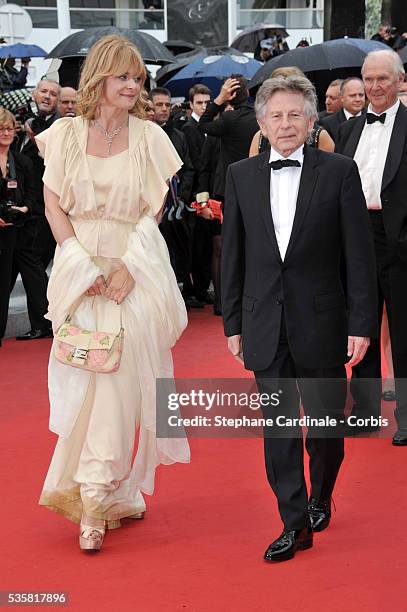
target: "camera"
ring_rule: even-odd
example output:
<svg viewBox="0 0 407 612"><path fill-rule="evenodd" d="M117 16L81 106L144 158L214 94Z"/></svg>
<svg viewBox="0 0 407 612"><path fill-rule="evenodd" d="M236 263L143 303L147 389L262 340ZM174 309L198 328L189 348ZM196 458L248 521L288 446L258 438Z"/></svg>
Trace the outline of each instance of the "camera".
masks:
<svg viewBox="0 0 407 612"><path fill-rule="evenodd" d="M28 118L26 121L29 126L35 135L36 135L47 129L47 126L46 119L40 116L36 115Z"/></svg>
<svg viewBox="0 0 407 612"><path fill-rule="evenodd" d="M4 222L8 223L12 223L13 225L18 227L24 225L25 214L20 211L12 209L17 204L9 200L4 200L0 202L0 217Z"/></svg>

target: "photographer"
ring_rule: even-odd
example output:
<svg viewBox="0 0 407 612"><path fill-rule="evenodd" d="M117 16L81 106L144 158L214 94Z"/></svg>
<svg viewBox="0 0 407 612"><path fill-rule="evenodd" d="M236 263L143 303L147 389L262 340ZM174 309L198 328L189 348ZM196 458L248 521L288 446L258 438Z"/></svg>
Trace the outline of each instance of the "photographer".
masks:
<svg viewBox="0 0 407 612"><path fill-rule="evenodd" d="M28 67L31 60L30 58L22 58L20 72L15 67L15 58L8 58L2 66L0 77L1 87L3 91L9 91L24 88L26 85L28 73Z"/></svg>
<svg viewBox="0 0 407 612"><path fill-rule="evenodd" d="M29 157L33 165L33 177L35 193L35 205L33 209L33 215L37 228L36 247L39 251L45 270L54 256L55 242L45 216L44 209L43 184L42 179L44 172L44 164L42 159L39 155L37 146L34 139L36 135L48 128L60 115L57 110L61 86L56 81L44 79L39 82L32 94L37 110L36 114L25 122L24 130L19 135L17 145L17 151Z"/></svg>
<svg viewBox="0 0 407 612"><path fill-rule="evenodd" d="M382 23L379 27L377 33L371 37L371 40L382 42L387 45L394 50L398 51L406 45L407 41L407 33L400 34L397 28L392 26L388 23Z"/></svg>
<svg viewBox="0 0 407 612"><path fill-rule="evenodd" d="M31 161L25 155L10 152L10 146L15 136L16 122L14 116L7 110L0 108L0 344L5 332L8 315L9 296L17 275L20 272L27 295L30 320L33 329L42 329L49 326L43 317L47 309L46 292L47 278L39 256L35 252L32 246L34 240L35 228L30 220L35 198L32 176L33 170Z"/></svg>

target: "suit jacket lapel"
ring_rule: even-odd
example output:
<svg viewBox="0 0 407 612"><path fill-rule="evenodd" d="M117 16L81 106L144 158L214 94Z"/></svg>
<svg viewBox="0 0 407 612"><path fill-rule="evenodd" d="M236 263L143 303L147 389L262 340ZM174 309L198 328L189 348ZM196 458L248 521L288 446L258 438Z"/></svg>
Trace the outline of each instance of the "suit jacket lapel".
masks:
<svg viewBox="0 0 407 612"><path fill-rule="evenodd" d="M293 245L300 232L302 224L311 201L315 186L319 173L317 165L317 151L305 145L304 152L304 160L298 193L296 208L292 230L285 258L287 260L293 247Z"/></svg>
<svg viewBox="0 0 407 612"><path fill-rule="evenodd" d="M388 186L393 179L399 167L405 144L405 136L407 129L407 111L401 102L395 117L393 128L384 170L383 174L381 190L382 191Z"/></svg>
<svg viewBox="0 0 407 612"><path fill-rule="evenodd" d="M259 165L259 178L260 202L262 209L262 213L265 224L270 237L272 247L278 260L282 263L275 232L271 210L270 191L270 181L271 167L269 163L269 153L267 152L261 155L261 161Z"/></svg>
<svg viewBox="0 0 407 612"><path fill-rule="evenodd" d="M349 157L354 158L361 135L366 121L366 115L364 112L361 116L352 120L352 129L343 150L341 153Z"/></svg>

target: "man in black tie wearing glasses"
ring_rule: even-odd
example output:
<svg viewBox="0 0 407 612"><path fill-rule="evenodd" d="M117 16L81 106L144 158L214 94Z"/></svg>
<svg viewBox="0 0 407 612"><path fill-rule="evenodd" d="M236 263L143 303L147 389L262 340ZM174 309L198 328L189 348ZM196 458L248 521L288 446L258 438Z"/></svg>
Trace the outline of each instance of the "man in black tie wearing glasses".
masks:
<svg viewBox="0 0 407 612"><path fill-rule="evenodd" d="M266 549L265 561L280 561L291 559L298 550L304 550L313 546L313 533L328 528L331 514L331 497L344 452L343 438L335 428L319 436L317 429L309 426L306 445L310 460L311 491L309 496L304 476L302 432L298 422L300 393L305 415L314 418L343 417L346 390L345 361L354 365L362 360L372 335L377 334L377 313L374 256L367 211L356 163L351 159L308 147L305 143L311 133L317 112L315 89L306 77L293 76L266 80L256 96L256 115L263 134L270 140L271 151L233 164L228 169L223 229L222 274L222 309L229 350L248 369L254 371L260 393L278 392L280 399L278 406L263 406L263 416L269 420L264 429L264 446L267 478L276 496L284 528L282 534ZM342 252L346 262L354 264L347 267L346 296L341 276L340 261Z"/></svg>
<svg viewBox="0 0 407 612"><path fill-rule="evenodd" d="M358 166L370 219L371 230L374 241L376 258L379 316L381 324L384 302L387 310L395 379L397 430L393 438L393 446L407 446L407 202L407 109L398 100L399 87L404 81L405 73L403 65L398 54L389 49L368 54L362 68L362 75L369 104L366 115L340 127L336 151L353 158ZM374 339L371 344L362 363L354 368L351 388L354 401L353 414L358 417L380 416L381 388L381 352L379 339Z"/></svg>

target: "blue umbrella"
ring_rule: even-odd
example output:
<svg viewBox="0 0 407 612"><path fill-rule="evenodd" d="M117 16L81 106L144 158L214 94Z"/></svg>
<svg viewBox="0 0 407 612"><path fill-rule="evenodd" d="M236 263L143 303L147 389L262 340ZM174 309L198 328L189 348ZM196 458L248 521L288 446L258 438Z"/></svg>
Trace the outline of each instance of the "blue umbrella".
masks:
<svg viewBox="0 0 407 612"><path fill-rule="evenodd" d="M32 44L33 45L28 44L16 43L17 44L2 46L0 48L0 58L4 59L9 58L41 57L47 57L47 52L40 47L36 45Z"/></svg>
<svg viewBox="0 0 407 612"><path fill-rule="evenodd" d="M207 86L211 89L213 96L217 96L224 80L232 74L238 74L243 76L250 80L253 75L258 71L262 64L256 60L250 59L243 55L225 54L217 54L197 58L181 70L166 83L166 87L170 90L171 94L176 97L181 96L187 97L189 89L195 84L201 83Z"/></svg>

